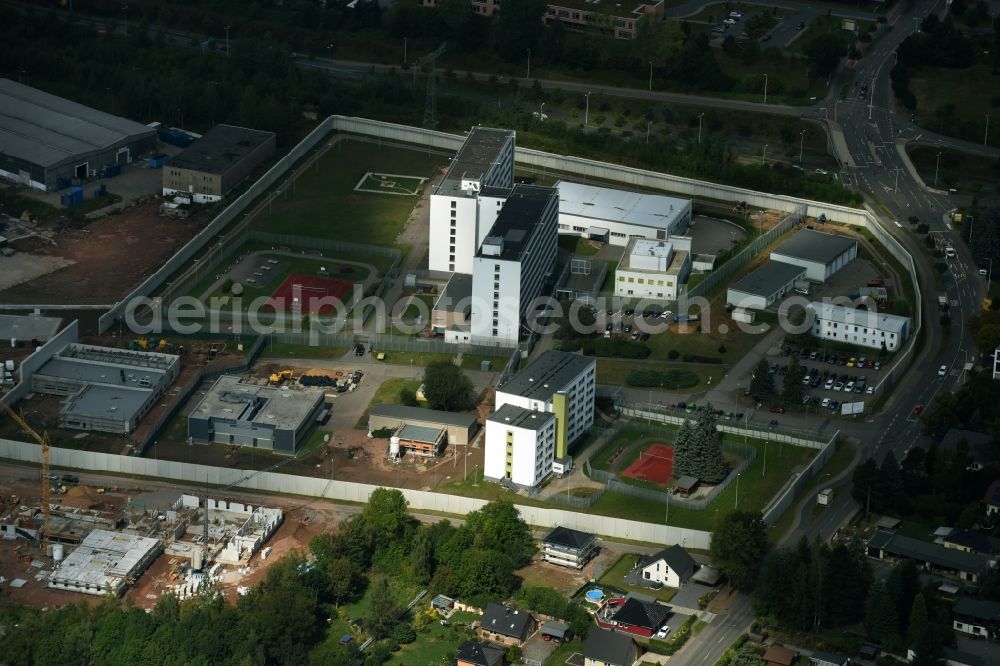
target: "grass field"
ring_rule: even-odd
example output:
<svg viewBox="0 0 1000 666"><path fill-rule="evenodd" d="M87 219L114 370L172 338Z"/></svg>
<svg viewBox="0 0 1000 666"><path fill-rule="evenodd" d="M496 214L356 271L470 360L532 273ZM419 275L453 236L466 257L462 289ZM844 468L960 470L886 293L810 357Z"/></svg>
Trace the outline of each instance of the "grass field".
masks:
<svg viewBox="0 0 1000 666"><path fill-rule="evenodd" d="M427 624L418 634L414 642L403 646L385 663L391 666L433 665L448 663L445 658L454 654L461 643L474 637L468 626L480 617L469 613L457 611L450 617L446 626L437 621ZM420 609L422 605L418 605L414 610Z"/></svg>
<svg viewBox="0 0 1000 666"><path fill-rule="evenodd" d="M447 162L444 158L419 151L355 141L342 141L323 156L317 167L310 169L299 178L294 191L276 199L270 212L259 217L254 223L254 228L266 231L349 241L391 247L403 228L415 202L411 196L391 196L353 191L366 172L389 172L427 178L432 176L436 168Z"/></svg>
<svg viewBox="0 0 1000 666"><path fill-rule="evenodd" d="M382 194L414 196L419 195L420 187L427 178L404 176L391 174L369 173L365 174L355 187L355 191Z"/></svg>
<svg viewBox="0 0 1000 666"><path fill-rule="evenodd" d="M847 442L841 442L831 458L819 472L814 483L800 494L799 498L814 495L826 486L829 479L837 476L844 471L853 459L857 448ZM794 512L790 509L775 523L770 531L770 538L773 544L781 539L791 526L794 518ZM849 492L846 487L837 492Z"/></svg>
<svg viewBox="0 0 1000 666"><path fill-rule="evenodd" d="M597 254L599 249L590 243L587 239L578 236L563 234L558 235L558 245L560 250L566 251L575 256L592 256Z"/></svg>
<svg viewBox="0 0 1000 666"><path fill-rule="evenodd" d="M400 404L400 394L402 390L416 391L419 387L421 382L419 380L402 378L393 378L384 381L375 392L368 406L359 421L357 427L361 429L367 429L368 419L368 414L373 406L380 404Z"/></svg>
<svg viewBox="0 0 1000 666"><path fill-rule="evenodd" d="M928 186L935 187L935 171L937 171L937 188L944 189L957 186L964 190L987 192L1000 192L1000 160L983 157L951 150L941 150L925 146L920 146L908 151L911 159ZM939 164L937 158L938 154L941 155Z"/></svg>
<svg viewBox="0 0 1000 666"><path fill-rule="evenodd" d="M964 69L925 67L912 76L909 87L917 99L917 124L930 130L976 142L981 144L986 136L986 115L1000 117L996 107L1000 102L1000 87L991 70L992 55L980 55L980 61L971 67ZM989 146L1000 147L1000 130L989 132Z"/></svg>
<svg viewBox="0 0 1000 666"><path fill-rule="evenodd" d="M640 559L640 555L625 553L598 579L598 582L620 588L630 592L634 592L651 596L662 602L669 602L676 594L677 590L666 587L656 590L626 584L623 578L627 573L633 569Z"/></svg>

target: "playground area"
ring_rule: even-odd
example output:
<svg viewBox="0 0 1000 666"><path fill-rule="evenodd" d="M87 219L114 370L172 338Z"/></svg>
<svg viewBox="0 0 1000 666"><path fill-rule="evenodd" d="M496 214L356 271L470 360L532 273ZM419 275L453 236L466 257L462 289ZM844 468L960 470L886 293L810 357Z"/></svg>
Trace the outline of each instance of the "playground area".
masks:
<svg viewBox="0 0 1000 666"><path fill-rule="evenodd" d="M426 178L393 174L370 172L365 173L353 189L357 192L388 194L403 196L417 196L420 192L420 188L427 179Z"/></svg>
<svg viewBox="0 0 1000 666"><path fill-rule="evenodd" d="M335 311L334 305L329 301L336 299L341 301L351 290L352 282L299 273L295 273L288 276L273 293L268 303L275 311L288 312L294 315L305 314L327 315Z"/></svg>
<svg viewBox="0 0 1000 666"><path fill-rule="evenodd" d="M668 485L673 477L673 469L674 451L673 447L662 443L652 443L639 451L638 457L620 472L621 476L628 477L656 484Z"/></svg>

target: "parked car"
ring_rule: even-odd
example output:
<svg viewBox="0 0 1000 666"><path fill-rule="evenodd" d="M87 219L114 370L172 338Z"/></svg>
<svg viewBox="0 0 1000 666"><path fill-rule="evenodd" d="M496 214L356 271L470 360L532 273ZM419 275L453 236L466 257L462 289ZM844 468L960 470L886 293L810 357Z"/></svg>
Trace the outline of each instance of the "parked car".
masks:
<svg viewBox="0 0 1000 666"><path fill-rule="evenodd" d="M770 407L770 412L778 414L782 414L786 411L784 407L780 406L775 406L771 408Z"/></svg>
<svg viewBox="0 0 1000 666"><path fill-rule="evenodd" d="M817 376L814 376L809 385L813 388L817 388L821 385L822 381L821 377Z"/></svg>
<svg viewBox="0 0 1000 666"><path fill-rule="evenodd" d="M873 369L876 371L880 371L881 367L881 363L880 361L876 361L874 364Z"/></svg>
<svg viewBox="0 0 1000 666"><path fill-rule="evenodd" d="M875 386L867 386L865 390L865 394L868 395L873 395L875 390Z"/></svg>
<svg viewBox="0 0 1000 666"><path fill-rule="evenodd" d="M945 365L941 365L938 371L938 376L942 377L946 376L947 372L947 366Z"/></svg>
<svg viewBox="0 0 1000 666"><path fill-rule="evenodd" d="M919 404L915 405L912 411L912 415L914 416L918 416L922 413L923 409L923 405L922 404Z"/></svg>
<svg viewBox="0 0 1000 666"><path fill-rule="evenodd" d="M847 382L843 389L844 392L852 392L856 383L853 381L848 381L850 382Z"/></svg>
<svg viewBox="0 0 1000 666"><path fill-rule="evenodd" d="M847 367L855 367L856 363L856 358L851 356L847 363Z"/></svg>
<svg viewBox="0 0 1000 666"><path fill-rule="evenodd" d="M734 10L729 13L729 17L735 19L740 19L744 16L743 12L738 10Z"/></svg>
<svg viewBox="0 0 1000 666"><path fill-rule="evenodd" d="M714 33L722 33L726 32L727 28L726 26L720 25L716 25L712 27L711 31Z"/></svg>
<svg viewBox="0 0 1000 666"><path fill-rule="evenodd" d="M661 640L667 637L671 629L669 626L665 625L656 633L656 638Z"/></svg>
<svg viewBox="0 0 1000 666"><path fill-rule="evenodd" d="M64 474L61 479L63 483L72 484L79 484L80 480L77 476L69 474Z"/></svg>
<svg viewBox="0 0 1000 666"><path fill-rule="evenodd" d="M829 409L834 410L838 407L840 403L836 400L832 400L829 405L828 404Z"/></svg>

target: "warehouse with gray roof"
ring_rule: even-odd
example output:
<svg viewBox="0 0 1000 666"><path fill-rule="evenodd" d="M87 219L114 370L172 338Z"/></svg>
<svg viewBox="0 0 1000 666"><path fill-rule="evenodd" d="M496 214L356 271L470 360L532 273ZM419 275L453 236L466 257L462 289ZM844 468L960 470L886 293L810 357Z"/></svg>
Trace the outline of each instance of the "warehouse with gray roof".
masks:
<svg viewBox="0 0 1000 666"><path fill-rule="evenodd" d="M387 429L396 429L413 426L439 431L445 431L448 444L464 446L470 443L480 428L475 414L449 412L395 404L375 404L369 414L369 432Z"/></svg>
<svg viewBox="0 0 1000 666"><path fill-rule="evenodd" d="M170 161L162 170L162 195L167 196L175 194L188 194L197 203L208 203L220 200L236 186L250 175L252 170L275 153L276 135L272 132L221 124L216 126Z"/></svg>
<svg viewBox="0 0 1000 666"><path fill-rule="evenodd" d="M61 189L99 175L107 167L129 164L156 149L156 130L134 121L112 115L7 79L0 79L0 176L42 191Z"/></svg>
<svg viewBox="0 0 1000 666"><path fill-rule="evenodd" d="M779 302L782 297L793 290L795 281L803 277L807 270L803 267L778 261L768 261L728 287L727 294L727 304L739 308L758 310L764 310Z"/></svg>
<svg viewBox="0 0 1000 666"><path fill-rule="evenodd" d="M820 232L804 228L793 235L770 254L770 260L803 267L806 279L816 282L824 282L857 257L858 243L856 239L841 235Z"/></svg>

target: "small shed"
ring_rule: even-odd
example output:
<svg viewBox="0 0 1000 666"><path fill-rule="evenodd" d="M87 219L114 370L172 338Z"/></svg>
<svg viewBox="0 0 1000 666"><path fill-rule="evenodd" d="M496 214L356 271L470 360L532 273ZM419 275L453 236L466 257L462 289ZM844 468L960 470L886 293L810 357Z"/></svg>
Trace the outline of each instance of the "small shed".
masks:
<svg viewBox="0 0 1000 666"><path fill-rule="evenodd" d="M884 516L876 523L876 529L882 530L895 531L901 526L901 520L890 516Z"/></svg>
<svg viewBox="0 0 1000 666"><path fill-rule="evenodd" d="M444 595L438 595L431 601L431 607L440 614L447 617L455 610L455 601L454 599Z"/></svg>
<svg viewBox="0 0 1000 666"><path fill-rule="evenodd" d="M697 583L712 587L717 586L723 574L718 569L708 566L702 565L692 577L691 580Z"/></svg>
<svg viewBox="0 0 1000 666"><path fill-rule="evenodd" d="M672 493L680 495L683 497L688 497L699 487L699 481L697 478L689 476L682 476L675 482Z"/></svg>
<svg viewBox="0 0 1000 666"><path fill-rule="evenodd" d="M561 642L568 639L571 633L568 625L564 623L556 621L545 621L542 625L540 630L543 640Z"/></svg>
<svg viewBox="0 0 1000 666"><path fill-rule="evenodd" d="M797 658L797 654L793 651L785 647L773 645L766 650L763 656L763 660L770 666L792 666L795 662Z"/></svg>

